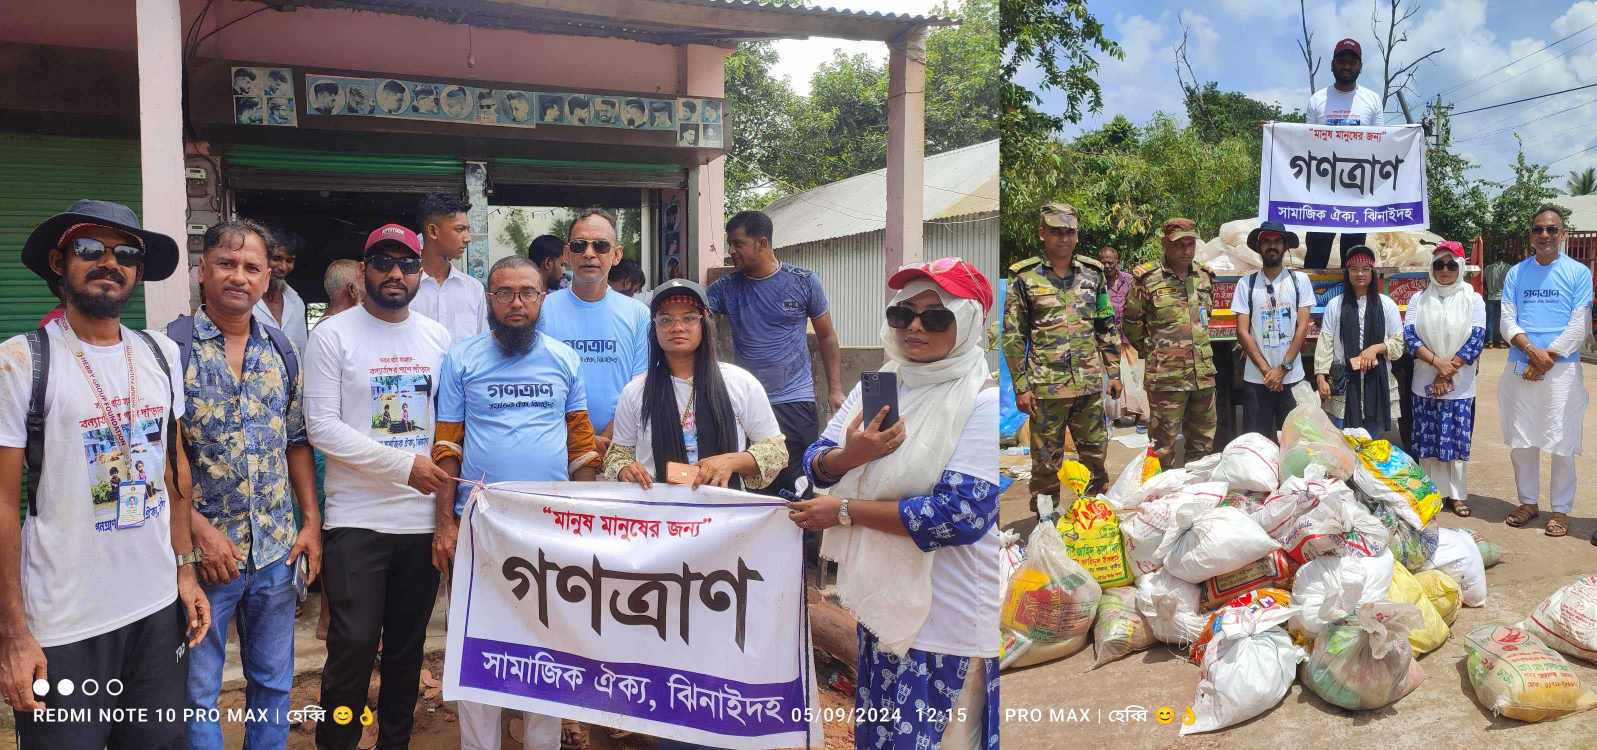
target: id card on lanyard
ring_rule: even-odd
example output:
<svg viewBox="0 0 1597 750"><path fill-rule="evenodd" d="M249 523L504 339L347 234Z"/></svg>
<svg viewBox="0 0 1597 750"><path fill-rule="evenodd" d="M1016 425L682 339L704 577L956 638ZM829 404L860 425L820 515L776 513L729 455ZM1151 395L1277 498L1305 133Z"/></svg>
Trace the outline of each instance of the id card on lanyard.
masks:
<svg viewBox="0 0 1597 750"><path fill-rule="evenodd" d="M122 335L128 382L128 399L125 431L112 407L112 401L102 386L86 356L81 342L72 330L66 318L62 317L58 321L68 347L90 386L99 412L118 447L124 478L113 488L117 502L116 525L119 529L136 528L144 524L151 487L149 482L136 476L133 471L132 447L135 441L144 443L144 434L137 429L136 414L138 399L137 375L130 337Z"/></svg>

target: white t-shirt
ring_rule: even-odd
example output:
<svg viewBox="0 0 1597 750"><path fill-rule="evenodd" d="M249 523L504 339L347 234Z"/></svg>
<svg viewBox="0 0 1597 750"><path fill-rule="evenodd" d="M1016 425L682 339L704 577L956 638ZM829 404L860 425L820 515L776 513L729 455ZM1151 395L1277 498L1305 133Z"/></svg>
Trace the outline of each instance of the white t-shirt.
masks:
<svg viewBox="0 0 1597 750"><path fill-rule="evenodd" d="M1353 92L1341 92L1333 85L1314 92L1309 101L1305 116L1308 124L1378 126L1383 124L1383 108L1380 97L1376 92L1358 85Z"/></svg>
<svg viewBox="0 0 1597 750"><path fill-rule="evenodd" d="M430 454L434 430L434 399L441 363L450 345L450 335L442 325L416 313L397 324L375 318L363 307L356 307L320 323L311 336L304 368L304 406L310 441L326 457L324 528L355 527L386 533L431 533L434 529L434 497L417 492L406 484L416 454Z"/></svg>
<svg viewBox="0 0 1597 750"><path fill-rule="evenodd" d="M1264 359L1272 366L1280 366L1295 333L1298 316L1310 314L1315 298L1309 277L1301 272L1284 269L1296 283L1288 284L1278 275L1273 281L1263 272L1246 275L1236 281L1231 307L1234 313L1250 315L1250 329ZM1294 358L1282 383L1289 386L1304 379L1301 356ZM1264 382L1263 374L1249 357L1244 356L1245 365L1244 378L1246 382L1260 384ZM1252 285L1251 300L1247 292L1250 281Z"/></svg>
<svg viewBox="0 0 1597 750"><path fill-rule="evenodd" d="M175 601L177 570L170 532L170 504L165 482L167 420L173 405L173 383L181 384L176 345L161 333L152 332L169 366L164 372L142 337L123 327L123 343L106 347L83 345L86 358L111 404L113 419L129 441L132 458L128 461L103 417L94 392L70 350L58 321L46 327L50 344L49 376L47 380L44 466L39 485L38 515L24 515L21 546L21 580L27 625L42 648L64 645L101 635L155 613ZM0 447L26 448L26 416L33 379L27 341L19 334L0 346ZM138 390L137 429L127 430L130 394L125 348L132 341ZM184 398L175 402L176 418L184 414Z"/></svg>
<svg viewBox="0 0 1597 750"><path fill-rule="evenodd" d="M485 289L481 282L451 265L449 275L441 286L430 274L422 273L417 294L410 303L410 312L421 314L443 325L450 333L454 341L462 341L488 331Z"/></svg>
<svg viewBox="0 0 1597 750"><path fill-rule="evenodd" d="M743 450L751 441L783 436L766 393L757 379L749 372L732 364L720 363L720 369L736 421L736 450ZM652 449L652 432L642 412L645 375L634 377L621 391L613 423L615 427L612 437L616 444L633 447L638 461L653 475L655 471ZM688 453L688 464L699 461L696 438L696 420L690 415L683 425L684 440ZM671 377L679 414L685 410L691 394L691 381Z"/></svg>
<svg viewBox="0 0 1597 750"><path fill-rule="evenodd" d="M305 303L293 288L285 283L283 291L283 321L273 317L269 306L264 297L258 301L254 309L257 317L268 325L278 328L284 332L299 356L303 357L308 345L308 333Z"/></svg>
<svg viewBox="0 0 1597 750"><path fill-rule="evenodd" d="M928 618L911 647L928 652L966 657L997 658L998 644L991 634L999 627L999 594L1001 580L998 563L1001 547L996 522L975 544L939 548L934 554L932 574L932 603ZM944 471L955 471L996 486L998 482L998 388L986 388L977 395L972 413L958 439L958 444ZM833 418L822 436L841 446L845 441L843 420ZM860 400L860 388L856 384L838 413L848 413Z"/></svg>

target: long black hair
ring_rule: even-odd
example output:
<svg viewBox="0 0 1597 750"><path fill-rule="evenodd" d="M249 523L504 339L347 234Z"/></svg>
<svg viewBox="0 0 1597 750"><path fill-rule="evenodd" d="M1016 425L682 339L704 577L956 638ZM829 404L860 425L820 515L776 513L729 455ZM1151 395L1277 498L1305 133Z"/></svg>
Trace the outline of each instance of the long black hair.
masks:
<svg viewBox="0 0 1597 750"><path fill-rule="evenodd" d="M701 309L701 340L695 352L692 394L699 458L703 458L733 452L736 448L737 424L730 398L720 372L714 342L714 325L708 313ZM642 406L643 417L650 429L655 478L665 478L667 461L688 462L681 424L682 416L678 408L668 363L659 342L657 331L651 319L649 338L649 363L644 384ZM659 309L657 301L652 307Z"/></svg>

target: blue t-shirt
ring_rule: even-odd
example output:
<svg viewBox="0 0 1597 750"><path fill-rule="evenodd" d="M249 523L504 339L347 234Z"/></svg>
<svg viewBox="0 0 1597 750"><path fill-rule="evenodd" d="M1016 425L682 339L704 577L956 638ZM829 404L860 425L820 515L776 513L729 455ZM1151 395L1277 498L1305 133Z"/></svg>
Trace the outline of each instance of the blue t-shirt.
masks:
<svg viewBox="0 0 1597 750"><path fill-rule="evenodd" d="M783 263L772 276L754 281L738 271L716 280L707 290L711 311L726 316L730 322L738 364L755 375L767 392L772 404L808 402L816 399L806 338L807 321L828 313L828 301L819 279L811 270Z"/></svg>
<svg viewBox="0 0 1597 750"><path fill-rule="evenodd" d="M622 388L634 377L645 372L648 363L650 320L649 308L632 298L607 289L599 302L585 302L569 288L550 293L539 314L538 329L562 342L580 356L590 418L595 432L603 432L612 420Z"/></svg>
<svg viewBox="0 0 1597 750"><path fill-rule="evenodd" d="M568 479L566 414L587 408L581 363L576 353L562 343L540 333L530 351L521 357L504 355L490 332L466 339L452 346L440 368L437 402L437 421L465 422L462 479L488 481L564 481ZM471 487L462 483L458 491L454 509L457 516L463 511Z"/></svg>
<svg viewBox="0 0 1597 750"><path fill-rule="evenodd" d="M1589 268L1561 253L1552 264L1543 266L1532 256L1516 264L1510 269L1504 282L1502 301L1510 303L1515 307L1515 319L1533 345L1543 348L1552 343L1568 326L1572 318L1580 311L1591 306L1593 301L1592 275ZM1511 347L1509 356L1512 363L1523 364L1529 360L1520 349ZM1579 356L1578 350L1558 360L1565 362L1575 361Z"/></svg>

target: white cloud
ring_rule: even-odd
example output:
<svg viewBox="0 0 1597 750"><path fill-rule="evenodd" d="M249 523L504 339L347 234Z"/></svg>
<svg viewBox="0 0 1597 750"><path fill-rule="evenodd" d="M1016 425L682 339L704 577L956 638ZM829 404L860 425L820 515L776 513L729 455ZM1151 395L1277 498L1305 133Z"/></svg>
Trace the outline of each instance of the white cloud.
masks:
<svg viewBox="0 0 1597 750"><path fill-rule="evenodd" d="M1263 18L1297 17L1299 8L1286 0L1220 0L1219 5L1228 15L1240 20L1255 20Z"/></svg>

